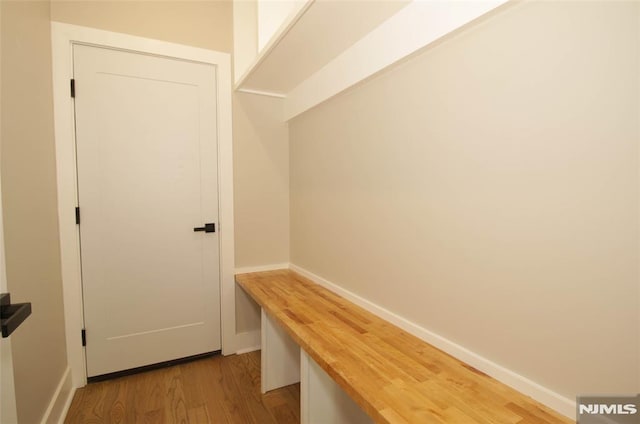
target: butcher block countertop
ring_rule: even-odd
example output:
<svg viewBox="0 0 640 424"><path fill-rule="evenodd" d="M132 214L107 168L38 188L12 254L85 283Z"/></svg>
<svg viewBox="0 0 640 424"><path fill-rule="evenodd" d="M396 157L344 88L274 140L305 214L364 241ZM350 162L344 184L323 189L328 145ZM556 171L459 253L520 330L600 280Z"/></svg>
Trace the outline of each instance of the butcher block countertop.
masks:
<svg viewBox="0 0 640 424"><path fill-rule="evenodd" d="M376 423L449 423L472 424L478 423L507 424L572 423L573 421L466 364L289 269L236 275L236 281L308 354Z"/></svg>

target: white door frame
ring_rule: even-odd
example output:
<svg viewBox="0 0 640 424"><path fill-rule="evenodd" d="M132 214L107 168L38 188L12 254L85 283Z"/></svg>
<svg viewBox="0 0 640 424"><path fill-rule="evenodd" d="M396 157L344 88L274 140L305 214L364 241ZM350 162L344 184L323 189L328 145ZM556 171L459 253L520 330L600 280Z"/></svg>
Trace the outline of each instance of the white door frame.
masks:
<svg viewBox="0 0 640 424"><path fill-rule="evenodd" d="M10 338L0 339L0 422L5 423L17 423L17 413L15 393L14 377L11 342ZM6 267L4 248L3 221L1 187L1 177L0 179L0 292L7 292ZM2 8L0 5L0 12Z"/></svg>
<svg viewBox="0 0 640 424"><path fill-rule="evenodd" d="M13 364L11 342L11 337L0 339L0 422L10 424L17 423L17 414L15 392ZM3 218L2 209L1 182L0 177L0 292L7 292L6 265L4 251Z"/></svg>
<svg viewBox="0 0 640 424"><path fill-rule="evenodd" d="M217 103L219 211L221 304L222 344L223 355L236 352L235 310L234 249L233 176L230 54L134 36L56 22L51 22L54 108L59 222L67 355L72 374L74 388L86 385L87 378L84 349L81 345L81 330L83 326L83 312L79 246L79 230L75 222L74 211L77 204L77 189L74 116L73 104L70 94L70 80L73 74L72 44L82 44L112 48L215 65L217 70Z"/></svg>

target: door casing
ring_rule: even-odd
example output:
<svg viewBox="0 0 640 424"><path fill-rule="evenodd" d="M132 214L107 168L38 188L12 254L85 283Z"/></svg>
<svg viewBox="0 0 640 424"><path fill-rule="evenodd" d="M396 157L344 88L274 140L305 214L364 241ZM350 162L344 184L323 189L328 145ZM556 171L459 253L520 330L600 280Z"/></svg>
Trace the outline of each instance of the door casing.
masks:
<svg viewBox="0 0 640 424"><path fill-rule="evenodd" d="M15 391L13 365L11 343L11 337L0 339L0 423L17 423L17 413ZM1 189L0 190L0 292L8 292L7 286L4 247L3 224Z"/></svg>
<svg viewBox="0 0 640 424"><path fill-rule="evenodd" d="M74 210L77 205L77 186L73 100L70 95L70 82L73 74L72 59L72 45L83 44L211 64L217 68L217 89L219 216L221 300L222 351L224 355L235 353L237 349L235 317L233 181L231 87L230 54L124 34L56 22L52 22L52 51L54 110L59 222L66 338L68 362L71 369L74 387L83 387L87 381L86 366L81 336L83 325L82 287L80 269L79 230L75 222Z"/></svg>

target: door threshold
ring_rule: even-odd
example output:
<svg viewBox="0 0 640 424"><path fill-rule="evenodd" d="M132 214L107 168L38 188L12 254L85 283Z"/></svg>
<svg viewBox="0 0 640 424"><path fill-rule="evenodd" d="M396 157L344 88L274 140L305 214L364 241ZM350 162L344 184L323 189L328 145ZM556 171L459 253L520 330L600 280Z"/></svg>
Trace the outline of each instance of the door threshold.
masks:
<svg viewBox="0 0 640 424"><path fill-rule="evenodd" d="M87 383L93 383L118 378L145 372L169 367L202 359L218 355L222 352L220 350L204 353L182 358L167 361L144 366L129 369L95 376L89 377L87 379Z"/></svg>

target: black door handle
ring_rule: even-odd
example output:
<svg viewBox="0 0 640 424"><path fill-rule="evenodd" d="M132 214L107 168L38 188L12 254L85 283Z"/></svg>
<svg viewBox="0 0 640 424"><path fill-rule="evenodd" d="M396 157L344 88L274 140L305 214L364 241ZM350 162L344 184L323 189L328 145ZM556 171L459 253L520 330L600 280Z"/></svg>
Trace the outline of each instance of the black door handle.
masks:
<svg viewBox="0 0 640 424"><path fill-rule="evenodd" d="M205 227L196 227L192 230L195 232L202 232L211 233L215 232L215 223L207 223L203 226Z"/></svg>
<svg viewBox="0 0 640 424"><path fill-rule="evenodd" d="M31 303L27 303L11 304L10 296L7 292L0 294L0 307L1 329L2 338L9 337L16 329L31 313Z"/></svg>

